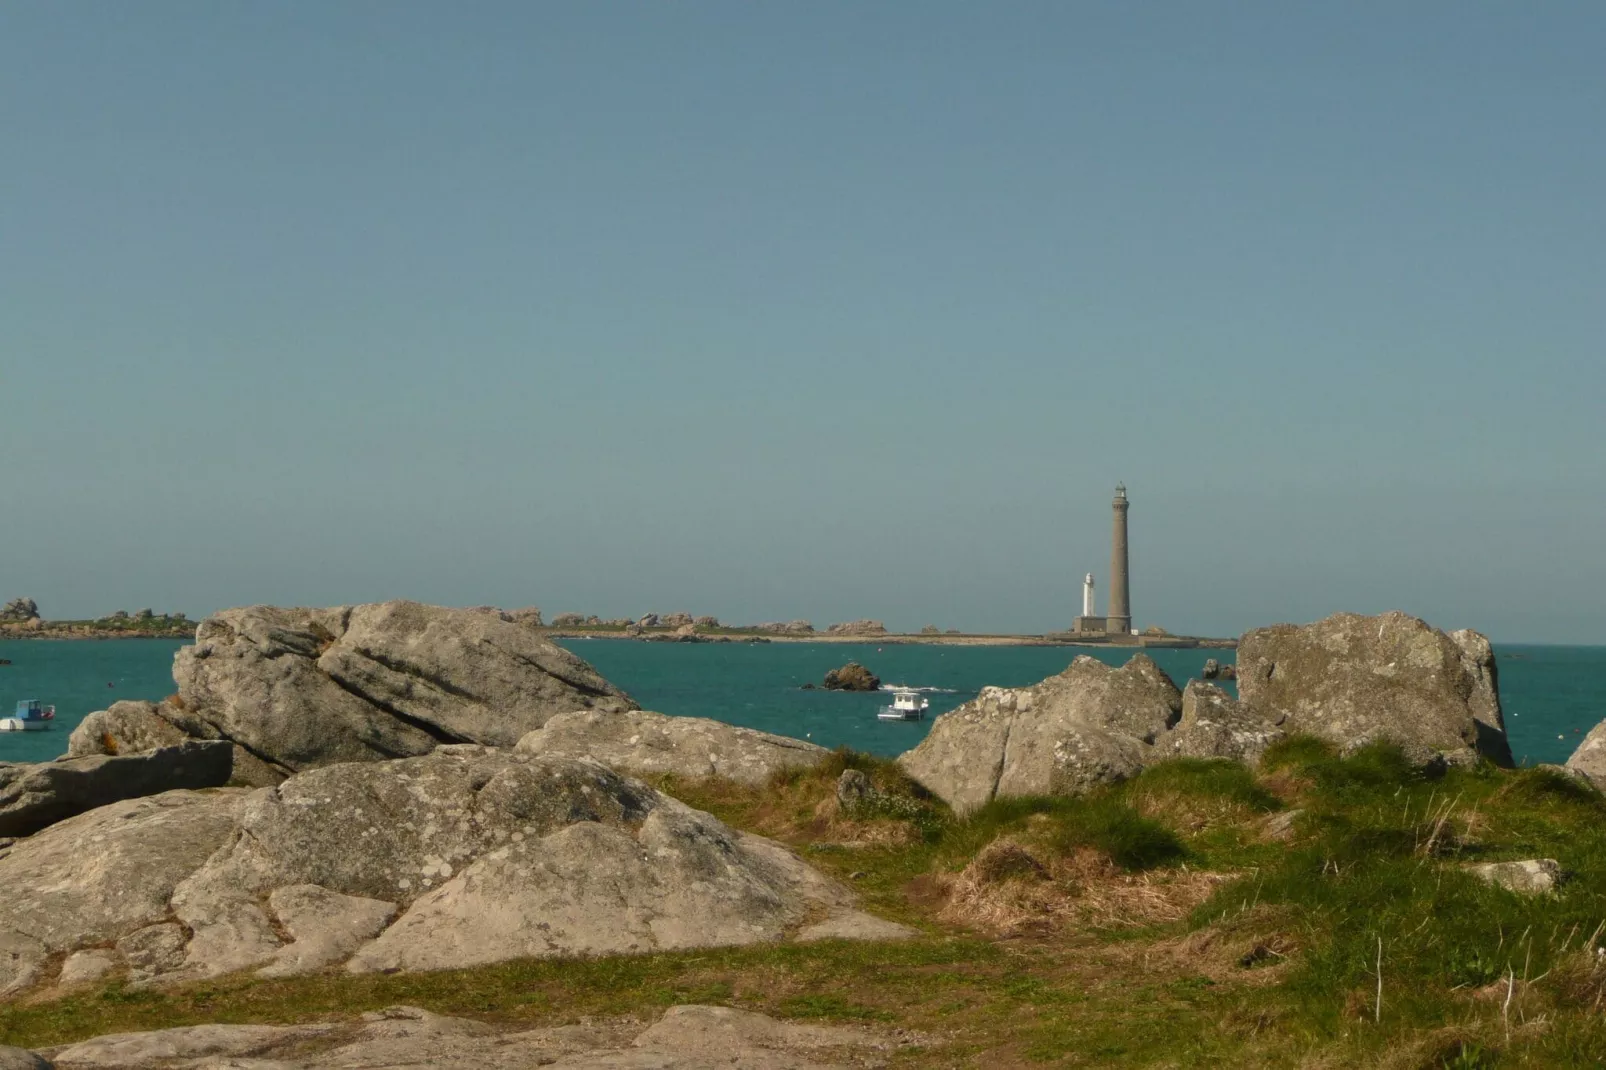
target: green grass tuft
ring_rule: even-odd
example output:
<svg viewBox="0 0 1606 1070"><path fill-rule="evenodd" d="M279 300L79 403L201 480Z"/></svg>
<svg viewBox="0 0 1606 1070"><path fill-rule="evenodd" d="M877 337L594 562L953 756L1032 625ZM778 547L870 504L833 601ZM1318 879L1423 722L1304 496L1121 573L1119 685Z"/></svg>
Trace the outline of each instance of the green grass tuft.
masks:
<svg viewBox="0 0 1606 1070"><path fill-rule="evenodd" d="M1128 803L1118 797L1104 796L1083 800L1081 805L1069 808L1059 814L1051 841L1061 852L1069 853L1078 848L1092 848L1104 854L1124 870L1141 871L1178 863L1186 857L1187 851L1177 834L1161 822L1142 816Z"/></svg>
<svg viewBox="0 0 1606 1070"><path fill-rule="evenodd" d="M1267 748L1260 759L1261 770L1269 772L1284 768L1296 768L1337 757L1337 750L1332 744L1311 735L1292 735L1274 743Z"/></svg>
<svg viewBox="0 0 1606 1070"><path fill-rule="evenodd" d="M1242 805L1259 812L1270 812L1283 808L1278 797L1259 783L1252 771L1242 763L1221 759L1203 759L1181 758L1161 762L1147 768L1131 785L1132 789L1161 791L1206 798L1217 798Z"/></svg>

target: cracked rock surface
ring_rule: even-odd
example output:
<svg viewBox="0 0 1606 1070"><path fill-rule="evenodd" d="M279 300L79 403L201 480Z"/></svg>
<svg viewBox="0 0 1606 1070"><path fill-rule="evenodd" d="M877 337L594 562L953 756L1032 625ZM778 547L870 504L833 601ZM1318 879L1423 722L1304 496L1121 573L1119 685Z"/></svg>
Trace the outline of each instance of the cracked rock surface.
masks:
<svg viewBox="0 0 1606 1070"><path fill-rule="evenodd" d="M124 704L92 715L71 742L72 753L130 753L171 737L170 728L192 738L231 740L250 760L236 756L236 777L267 785L289 774L336 763L412 757L453 742L509 747L557 713L587 709L615 711L634 709L636 705L583 661L525 626L482 611L393 602L325 609L293 609L259 606L222 611L199 624L195 642L175 655L176 698L160 704Z"/></svg>
<svg viewBox="0 0 1606 1070"><path fill-rule="evenodd" d="M898 759L909 774L961 812L973 810L997 796L1036 794L1071 794L1136 775L1152 759L1153 743L1180 719L1183 695L1149 656L1139 653L1118 669L1087 655L1077 656L1065 671L1028 688L984 688L978 698L938 717L925 741Z"/></svg>
<svg viewBox="0 0 1606 1070"><path fill-rule="evenodd" d="M617 770L644 775L669 774L689 778L718 776L760 786L779 770L814 766L830 752L812 743L703 718L672 716L646 711L607 712L589 710L558 714L517 743L520 752L575 757L590 757Z"/></svg>
<svg viewBox="0 0 1606 1070"><path fill-rule="evenodd" d="M1241 638L1238 653L1238 688L1243 705L1291 733L1309 733L1328 740L1346 752L1378 740L1398 744L1414 762L1470 764L1482 756L1508 768L1513 762L1500 708L1494 656L1487 638L1469 629L1447 634L1414 617L1396 611L1374 616L1340 613L1308 625L1282 624L1250 631Z"/></svg>
<svg viewBox="0 0 1606 1070"><path fill-rule="evenodd" d="M1157 742L1157 757L1226 758L1251 763L1256 762L1270 745L1287 735L1279 725L1239 702L1221 687L1200 681L1189 681L1183 692L1182 715L1176 727Z"/></svg>
<svg viewBox="0 0 1606 1070"><path fill-rule="evenodd" d="M1468 630L1447 634L1405 613L1373 615L1338 614L1310 625L1282 625L1250 631L1240 639L1237 662L1238 698L1214 685L1192 680L1183 693L1147 655L1137 654L1118 670L1083 654L1062 673L1027 688L984 688L978 698L938 717L925 741L898 759L908 773L961 812L973 810L996 796L1075 793L1135 776L1148 765L1166 758L1218 758L1252 763L1286 734L1307 733L1329 740L1345 752L1378 740L1396 743L1416 762L1469 763L1482 756L1504 765L1512 764L1502 718L1493 650L1484 635ZM1606 728L1596 745L1606 755Z"/></svg>
<svg viewBox="0 0 1606 1070"><path fill-rule="evenodd" d="M594 762L461 744L440 746L420 758L325 767L292 777L274 788L170 793L104 807L17 842L0 861L0 988L14 990L52 981L68 985L121 970L135 983L178 981L245 971L281 977L340 966L354 972L459 968L516 958L642 952L836 936L886 940L910 932L857 910L851 893L775 842L732 830L713 817Z"/></svg>
<svg viewBox="0 0 1606 1070"><path fill-rule="evenodd" d="M26 836L66 818L121 800L153 795L171 789L198 789L225 786L232 776L232 752L226 743L189 740L143 753L120 756L99 755L36 763L0 763L0 836Z"/></svg>
<svg viewBox="0 0 1606 1070"><path fill-rule="evenodd" d="M160 960L162 938L170 939L176 927L144 932L169 920L169 899L176 885L194 872L233 835L246 793L238 788L208 792L176 791L115 803L66 820L14 844L0 860L0 885L8 891L0 900L0 993L11 992L48 979L40 974L52 954L105 945L142 933L131 945L130 963L137 971L146 960Z"/></svg>

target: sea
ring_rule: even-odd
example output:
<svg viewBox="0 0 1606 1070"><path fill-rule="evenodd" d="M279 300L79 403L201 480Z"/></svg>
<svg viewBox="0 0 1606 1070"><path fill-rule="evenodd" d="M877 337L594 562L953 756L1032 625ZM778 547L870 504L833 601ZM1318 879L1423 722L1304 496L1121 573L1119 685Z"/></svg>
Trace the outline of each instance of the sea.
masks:
<svg viewBox="0 0 1606 1070"><path fill-rule="evenodd" d="M1087 653L1111 664L1122 664L1132 651L1051 646L965 646L936 644L744 643L674 644L578 638L562 642L646 708L673 715L700 716L816 742L890 756L916 745L932 722L880 722L875 715L889 695L802 689L850 660L865 664L887 684L918 687L928 695L932 717L971 699L985 686L1025 686L1061 671L1078 654ZM0 640L0 696L0 716L8 715L19 699L38 698L58 709L53 731L0 734L0 761L43 761L63 754L70 731L89 713L122 699L158 700L173 692L172 661L183 640ZM1565 761L1588 730L1606 717L1606 647L1501 645L1496 648L1501 696L1513 752L1525 764ZM1230 662L1231 650L1153 650L1147 651L1179 685L1199 675L1207 657Z"/></svg>

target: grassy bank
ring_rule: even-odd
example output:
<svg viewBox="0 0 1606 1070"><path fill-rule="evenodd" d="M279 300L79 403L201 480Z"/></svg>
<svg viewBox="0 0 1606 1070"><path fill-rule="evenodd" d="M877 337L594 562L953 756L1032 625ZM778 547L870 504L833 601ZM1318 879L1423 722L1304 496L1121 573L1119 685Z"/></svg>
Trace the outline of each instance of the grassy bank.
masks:
<svg viewBox="0 0 1606 1070"><path fill-rule="evenodd" d="M336 973L271 983L242 977L158 992L110 988L19 1003L0 1011L4 1042L38 1045L113 1031L208 1021L291 1021L346 1016L398 1002L498 1021L555 1022L587 1015L648 1014L677 1002L724 1003L791 1017L849 1021L917 1030L933 1039L922 1051L900 1054L901 1065L1548 1067L1606 1065L1606 968L1597 949L1606 930L1606 804L1594 791L1546 771L1452 770L1435 775L1413 771L1396 751L1379 746L1342 760L1316 741L1294 740L1276 747L1257 771L1222 762L1179 761L1157 765L1132 782L1081 799L1011 798L959 819L884 761L838 752L824 767L753 789L725 782L660 782L660 786L736 826L779 838L858 890L870 910L915 926L923 935L906 943L789 945L564 962L526 961L451 973L352 977ZM1467 872L1468 863L1534 857L1558 858L1570 875L1554 895L1526 897L1488 885ZM839 804L834 783L847 768L863 771L875 788L863 802Z"/></svg>

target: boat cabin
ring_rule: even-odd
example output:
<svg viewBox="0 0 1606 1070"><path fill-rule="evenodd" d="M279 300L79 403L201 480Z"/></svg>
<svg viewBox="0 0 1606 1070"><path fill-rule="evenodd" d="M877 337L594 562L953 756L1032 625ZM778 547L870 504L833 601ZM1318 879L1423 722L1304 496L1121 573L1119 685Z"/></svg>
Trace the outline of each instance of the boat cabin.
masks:
<svg viewBox="0 0 1606 1070"><path fill-rule="evenodd" d="M892 708L896 711L919 712L925 708L926 702L918 692L912 689L899 689L894 691Z"/></svg>

